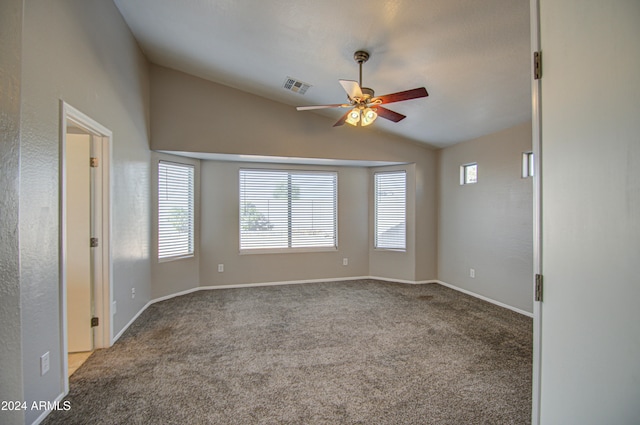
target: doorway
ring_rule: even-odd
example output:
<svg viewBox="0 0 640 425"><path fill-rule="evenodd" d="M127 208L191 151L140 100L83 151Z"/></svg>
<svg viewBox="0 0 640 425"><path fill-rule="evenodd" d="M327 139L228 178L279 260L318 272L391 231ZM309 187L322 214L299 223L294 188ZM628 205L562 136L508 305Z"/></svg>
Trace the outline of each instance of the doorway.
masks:
<svg viewBox="0 0 640 425"><path fill-rule="evenodd" d="M69 393L68 377L87 359L94 349L110 347L112 341L111 320L111 263L109 245L109 156L111 141L111 132L90 118L62 101L61 106L61 153L60 180L61 184L60 217L60 276L61 346L64 393Z"/></svg>
<svg viewBox="0 0 640 425"><path fill-rule="evenodd" d="M66 230L64 234L66 258L66 299L68 372L69 376L87 359L94 349L94 340L92 320L95 316L94 287L97 282L95 275L96 265L94 254L96 250L90 246L92 238L95 233L96 220L95 213L95 167L91 167L91 158L95 158L95 141L93 135L69 120L66 127L65 149L65 210Z"/></svg>

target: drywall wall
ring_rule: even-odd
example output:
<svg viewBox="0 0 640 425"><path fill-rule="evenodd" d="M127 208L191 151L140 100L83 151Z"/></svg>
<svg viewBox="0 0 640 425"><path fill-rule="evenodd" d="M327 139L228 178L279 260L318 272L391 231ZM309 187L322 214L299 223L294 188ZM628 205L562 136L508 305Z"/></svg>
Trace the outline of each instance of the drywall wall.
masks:
<svg viewBox="0 0 640 425"><path fill-rule="evenodd" d="M633 0L608 2L575 0L540 0L541 44L543 54L542 99L542 267L545 285L542 305L541 384L541 424L637 424L640 417L640 307L640 274L637 269L640 256L640 180L637 175L640 164L640 48L640 2Z"/></svg>
<svg viewBox="0 0 640 425"><path fill-rule="evenodd" d="M293 107L153 64L151 70L152 149L157 150L179 150L193 152L212 152L216 153L335 159L411 162L417 157L435 155L434 151L425 145L378 131L375 126L363 127L344 126L337 128L332 127L335 121L311 112L299 112Z"/></svg>
<svg viewBox="0 0 640 425"><path fill-rule="evenodd" d="M408 165L371 168L369 172L369 208L368 212L369 220L369 276L412 282L417 281L416 276L416 171L415 164ZM394 171L398 170L406 170L406 251L376 249L374 232L375 214L375 196L374 173L382 171Z"/></svg>
<svg viewBox="0 0 640 425"><path fill-rule="evenodd" d="M531 150L531 122L441 150L439 160L439 190L438 279L444 282L527 312L533 313L532 285L533 277L533 209L532 178L521 179L521 163L522 153ZM460 165L474 162L478 164L478 183L465 185L460 185ZM469 277L472 267L475 271L475 278Z"/></svg>
<svg viewBox="0 0 640 425"><path fill-rule="evenodd" d="M376 131L374 126L366 128L345 126L333 129L333 120L313 113L300 113L292 107L169 69L153 65L151 71L152 148L157 150L203 152L229 154L381 161L415 164L416 194L415 252L408 254L415 258L407 263L410 268L387 269L385 276L414 281L436 279L436 152L429 147ZM403 255L395 252L377 253L378 258ZM203 216L203 225L210 218ZM252 117L250 122L245 121L246 117ZM202 193L207 190L203 184Z"/></svg>
<svg viewBox="0 0 640 425"><path fill-rule="evenodd" d="M366 168L286 165L209 161L203 161L201 168L201 205L200 284L206 286L343 278L368 275L368 194L369 176ZM338 172L338 249L329 251L288 253L240 253L239 242L239 172L240 168L267 168L305 170L329 170ZM217 264L224 264L224 273L217 272ZM348 258L348 266L343 266L343 258Z"/></svg>
<svg viewBox="0 0 640 425"><path fill-rule="evenodd" d="M2 192L0 203L1 218L0 223L0 324L0 401L18 401L23 400L21 329L19 255L19 207L20 113L21 69L23 0L8 0L0 2L0 80L0 185ZM18 410L0 410L0 423L11 425L24 424L24 411Z"/></svg>
<svg viewBox="0 0 640 425"><path fill-rule="evenodd" d="M200 160L153 152L151 158L151 181L152 185L151 196L153 209L152 214L151 275L151 299L155 299L199 287L200 250ZM195 193L194 202L195 209L194 214L194 237L195 251L193 257L161 262L158 258L158 203L158 163L162 160L194 165L194 189Z"/></svg>
<svg viewBox="0 0 640 425"><path fill-rule="evenodd" d="M150 234L148 70L146 61L118 11L111 2L99 1L69 0L62 2L33 1L24 3L22 71L21 159L20 164L20 260L22 308L22 343L24 396L29 405L34 401L52 401L63 392L62 360L60 330L59 258L60 120L60 100L64 100L113 132L111 159L111 203L112 291L118 309L112 320L114 334L118 333L150 299L150 275L149 252ZM49 351L51 369L43 377L40 373L40 356ZM38 410L27 410L25 423L31 423L44 413ZM136 299L131 298L131 286L136 286Z"/></svg>

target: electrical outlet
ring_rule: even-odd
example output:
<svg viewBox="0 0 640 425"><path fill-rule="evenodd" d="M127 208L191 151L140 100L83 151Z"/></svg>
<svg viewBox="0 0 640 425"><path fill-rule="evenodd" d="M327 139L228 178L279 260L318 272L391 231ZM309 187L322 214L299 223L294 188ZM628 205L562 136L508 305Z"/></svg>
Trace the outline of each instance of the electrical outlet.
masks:
<svg viewBox="0 0 640 425"><path fill-rule="evenodd" d="M50 368L50 360L49 356L50 354L51 353L47 352L40 357L40 362L41 376L45 375L49 370Z"/></svg>
<svg viewBox="0 0 640 425"><path fill-rule="evenodd" d="M218 272L224 272L224 264L218 264Z"/></svg>
<svg viewBox="0 0 640 425"><path fill-rule="evenodd" d="M348 266L348 258L343 258L343 263L342 261L343 266Z"/></svg>
<svg viewBox="0 0 640 425"><path fill-rule="evenodd" d="M131 291L131 298L134 299L136 294L136 292L135 288L132 288Z"/></svg>
<svg viewBox="0 0 640 425"><path fill-rule="evenodd" d="M471 278L475 278L475 270L474 268L470 268L469 271L469 275Z"/></svg>

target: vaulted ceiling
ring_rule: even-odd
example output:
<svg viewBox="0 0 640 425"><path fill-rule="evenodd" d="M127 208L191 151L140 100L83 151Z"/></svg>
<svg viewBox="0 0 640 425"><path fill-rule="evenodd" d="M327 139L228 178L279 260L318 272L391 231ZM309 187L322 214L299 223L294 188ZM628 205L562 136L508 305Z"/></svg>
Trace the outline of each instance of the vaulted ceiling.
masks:
<svg viewBox="0 0 640 425"><path fill-rule="evenodd" d="M346 95L338 79L358 80L358 66L352 57L356 50L367 50L372 57L363 65L363 85L373 88L380 95L423 86L429 91L429 97L391 104L387 107L408 117L397 124L380 118L373 124L377 130L389 132L436 147L444 147L517 125L530 119L531 103L531 74L529 12L529 0L380 0L358 1L329 0L114 0L145 54L152 62L293 106L342 103L346 101ZM287 76L311 85L304 95L283 88ZM301 114L320 113L336 121L346 110L338 109L297 112Z"/></svg>

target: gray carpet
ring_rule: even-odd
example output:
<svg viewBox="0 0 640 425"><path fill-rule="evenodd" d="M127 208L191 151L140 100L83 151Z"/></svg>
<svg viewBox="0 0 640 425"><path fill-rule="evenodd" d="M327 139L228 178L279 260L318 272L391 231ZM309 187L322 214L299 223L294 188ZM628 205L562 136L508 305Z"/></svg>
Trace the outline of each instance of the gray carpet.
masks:
<svg viewBox="0 0 640 425"><path fill-rule="evenodd" d="M466 424L530 424L532 340L532 319L435 284L409 285L367 280L343 282L201 291L151 305L110 349L96 351L70 379L70 411L53 411L43 424Z"/></svg>

